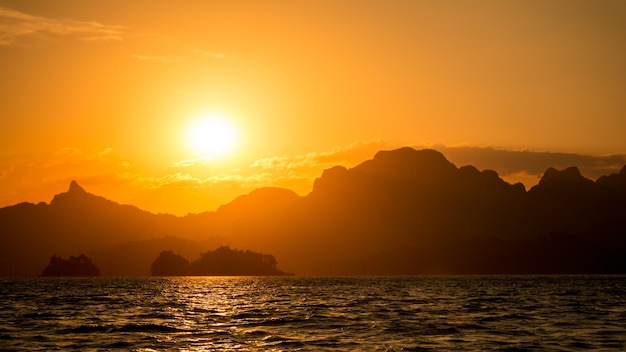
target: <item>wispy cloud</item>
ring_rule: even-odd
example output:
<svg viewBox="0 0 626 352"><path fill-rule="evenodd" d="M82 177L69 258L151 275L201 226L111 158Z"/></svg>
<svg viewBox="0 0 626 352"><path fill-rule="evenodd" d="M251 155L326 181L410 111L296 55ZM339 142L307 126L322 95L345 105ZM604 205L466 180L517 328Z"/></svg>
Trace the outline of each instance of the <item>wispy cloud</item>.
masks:
<svg viewBox="0 0 626 352"><path fill-rule="evenodd" d="M157 55L149 55L133 54L132 57L138 60L145 61L155 62L168 63L174 63L183 61L181 57L179 56Z"/></svg>
<svg viewBox="0 0 626 352"><path fill-rule="evenodd" d="M339 146L335 147L329 151L313 152L297 155L292 157L282 156L276 156L259 159L250 164L250 168L258 168L266 170L273 170L277 171L310 169L318 171L322 168L326 168L338 165L350 167L355 165L374 156L377 151L396 148L388 143L377 140L375 141L361 141L355 142L347 146Z"/></svg>
<svg viewBox="0 0 626 352"><path fill-rule="evenodd" d="M256 160L249 165L249 169L255 172L263 173L264 186L272 186L289 188L301 194L305 194L311 190L314 180L322 174L323 170L338 165L352 167L373 157L377 151L393 149L399 147L379 140L373 141L358 141L346 146L338 146L326 151L313 152L291 156L272 156Z"/></svg>
<svg viewBox="0 0 626 352"><path fill-rule="evenodd" d="M0 180L6 177L14 170L15 170L15 166L11 166L4 168L0 168Z"/></svg>
<svg viewBox="0 0 626 352"><path fill-rule="evenodd" d="M70 169L80 165L99 164L107 179L114 176L118 182L124 182L145 189L173 189L186 190L217 189L250 190L256 188L272 186L288 188L304 195L311 190L314 180L322 175L323 170L339 165L351 168L366 160L373 158L378 151L395 149L401 147L377 140L375 141L359 141L346 146L338 146L327 151L313 152L290 156L273 156L259 159L242 168L213 174L214 168L206 168L208 161L203 159L182 160L171 164L170 172L159 175L147 175L137 171L130 165L115 159L110 148L96 149L89 151L67 148L57 151L44 166ZM490 169L495 170L502 178L511 183L522 182L528 188L537 183L547 168L552 167L562 169L571 166L577 166L585 177L592 179L618 172L626 163L626 155L613 155L599 156L575 154L528 151L501 150L488 147L431 145L412 145L416 149L432 148L442 152L444 156L458 167L471 164L481 170Z"/></svg>
<svg viewBox="0 0 626 352"><path fill-rule="evenodd" d="M265 173L258 173L247 175L243 175L235 173L229 174L225 173L208 177L200 177L185 173L178 172L156 177L146 177L135 175L134 183L144 188L151 189L176 188L183 189L192 189L216 187L256 188L265 186L268 181L269 174Z"/></svg>
<svg viewBox="0 0 626 352"><path fill-rule="evenodd" d="M159 33L146 33L131 31L126 27L102 23L95 21L80 21L62 18L54 18L32 15L0 5L0 46L26 47L43 45L60 38L83 41L83 42L104 41L129 42L129 56L139 61L158 63L178 63L196 60L222 60L233 56L223 52L207 50ZM143 42L150 42L153 50L146 51L133 44L138 38Z"/></svg>
<svg viewBox="0 0 626 352"><path fill-rule="evenodd" d="M443 153L446 158L457 166L472 165L481 170L489 169L494 170L505 180L511 183L522 182L528 189L536 184L548 168L564 169L571 166L577 166L585 177L594 180L601 176L619 172L626 163L626 155L589 155L570 153L543 152L524 150L504 150L481 146L427 145L412 145L416 149L434 149ZM283 156L275 156L259 159L250 164L250 169L263 171L266 175L265 180L271 185L294 185L301 188L305 184L310 185L314 179L320 176L323 170L337 165L341 165L349 168L371 158L380 150L389 150L402 147L381 141L359 141L347 146L336 147L329 151L307 153L291 157Z"/></svg>
<svg viewBox="0 0 626 352"><path fill-rule="evenodd" d="M228 55L224 53L215 52L206 50L196 49L197 50L193 50L193 54L197 57L203 58L214 59L224 59L228 57Z"/></svg>
<svg viewBox="0 0 626 352"><path fill-rule="evenodd" d="M210 160L202 158L198 159L187 159L174 162L170 164L171 167L176 168L186 168L200 165L204 165L209 164Z"/></svg>
<svg viewBox="0 0 626 352"><path fill-rule="evenodd" d="M377 140L378 141L359 141L346 146L339 146L326 151L313 152L290 156L278 155L259 159L237 169L222 171L215 173L216 169L205 159L182 160L171 164L168 172L158 175L145 174L114 154L111 148L84 150L69 147L61 149L51 154L46 161L39 165L44 173L71 172L84 178L99 177L102 182L124 183L145 189L245 189L251 189L271 186L288 188L304 195L311 190L314 180L320 176L324 170L340 164L349 168L374 157L379 150L389 150L401 147ZM572 166L577 166L585 177L592 179L618 172L626 163L626 155L608 155L600 156L520 150L501 150L488 147L431 145L412 145L416 149L432 148L442 152L444 156L458 167L471 164L481 170L492 169L508 182L523 182L528 189L537 183L547 168L552 167L562 169ZM0 169L0 179L7 176L11 169Z"/></svg>
<svg viewBox="0 0 626 352"><path fill-rule="evenodd" d="M285 156L273 156L275 157L270 157L259 159L250 164L250 168L255 168L279 170L294 168L298 165Z"/></svg>
<svg viewBox="0 0 626 352"><path fill-rule="evenodd" d="M336 147L326 151L306 153L292 156L277 155L258 159L239 169L217 175L199 176L206 172L203 167L211 163L204 159L191 159L174 162L169 166L176 171L167 175L154 178L142 178L139 182L149 188L174 187L187 188L220 187L224 186L248 189L271 186L289 188L304 195L310 191L315 178L319 177L324 169L339 165L351 167L374 156L376 152L382 149L393 149L390 144L380 141L359 141L346 146Z"/></svg>
<svg viewBox="0 0 626 352"><path fill-rule="evenodd" d="M158 173L149 172L134 165L108 147L85 150L71 147L61 149L28 163L15 163L7 159L0 167L0 187L3 191L0 206L4 206L27 200L35 202L51 199L53 195L66 188L70 180L75 179L90 191L124 203L134 204L146 209L173 212L203 211L214 208L256 188L273 186L286 188L304 196L311 191L315 179L322 175L323 170L340 164L349 168L374 157L379 150L389 150L401 147L380 141L359 141L346 146L339 146L326 151L313 152L290 156L283 155L269 156L231 170L223 170L205 160L183 160ZM412 145L417 149L431 148L441 152L458 167L472 164L480 170L493 169L508 183L521 182L528 188L537 183L548 167L563 169L570 166L578 166L584 176L591 179L618 172L626 163L626 155L588 155L517 150L501 150L488 147L431 145ZM23 185L18 189L14 188L16 184Z"/></svg>
<svg viewBox="0 0 626 352"><path fill-rule="evenodd" d="M42 164L42 168L62 167L80 165L96 162L105 162L105 158L112 153L112 148L107 147L105 148L94 149L89 151L85 151L77 148L67 147L56 151L51 154L48 160L47 160Z"/></svg>
<svg viewBox="0 0 626 352"><path fill-rule="evenodd" d="M108 25L97 22L90 22L65 19L56 19L37 16L32 15L0 6L0 45L6 46L15 45L31 45L28 39L53 37L60 36L70 36L79 40L90 41L122 41L127 34L124 28L120 26Z"/></svg>
<svg viewBox="0 0 626 352"><path fill-rule="evenodd" d="M188 49L184 43L180 43L176 41L168 40L162 38L164 42L161 48L162 52L166 52L170 54L154 54L138 53L130 55L137 60L164 63L177 63L195 60L222 60L228 58L227 54L198 49Z"/></svg>
<svg viewBox="0 0 626 352"><path fill-rule="evenodd" d="M465 146L446 146L440 145L432 147L441 152L452 162L459 166L472 165L480 169L491 169L496 171L506 180L514 180L522 182L528 187L534 185L548 168L564 169L571 166L577 166L584 176L594 180L601 176L619 172L626 163L626 155L621 154L609 155L594 155L523 150L506 150L487 147Z"/></svg>

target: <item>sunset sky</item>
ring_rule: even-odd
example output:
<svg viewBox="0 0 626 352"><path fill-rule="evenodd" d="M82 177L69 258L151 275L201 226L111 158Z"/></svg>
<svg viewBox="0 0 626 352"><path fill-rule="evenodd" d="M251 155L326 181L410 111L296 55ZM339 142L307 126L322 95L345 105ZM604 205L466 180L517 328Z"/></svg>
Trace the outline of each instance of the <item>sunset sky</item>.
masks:
<svg viewBox="0 0 626 352"><path fill-rule="evenodd" d="M469 164L498 171L504 179L534 185L547 166L565 167L577 164L589 179L620 170L626 161L626 1L527 0L459 1L436 0L376 1L135 1L110 0L0 1L0 207L23 202L49 202L55 194L66 191L71 180L75 179L89 192L154 212L182 214L212 210L238 196L262 186L285 187L305 196L323 169L339 164L350 167L372 157L378 150L403 146L432 147L443 152L457 166ZM204 144L199 134L220 143Z"/></svg>

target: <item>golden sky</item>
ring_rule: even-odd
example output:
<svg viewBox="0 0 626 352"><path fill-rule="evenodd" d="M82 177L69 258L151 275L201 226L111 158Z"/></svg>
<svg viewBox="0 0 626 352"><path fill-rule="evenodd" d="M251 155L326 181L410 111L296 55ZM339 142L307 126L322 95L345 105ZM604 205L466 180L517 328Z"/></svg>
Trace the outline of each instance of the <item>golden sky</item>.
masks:
<svg viewBox="0 0 626 352"><path fill-rule="evenodd" d="M501 150L547 151L592 156L626 154L626 1L529 0L493 1L414 0L398 1L135 1L108 0L0 1L0 207L23 201L48 202L54 194L64 192L73 178L92 193L155 212L181 214L211 210L254 188L265 186L285 187L305 195L323 169L339 163L350 167L373 156L377 150L401 146L492 147ZM190 137L199 119L211 116L228 121L237 134L232 148L208 156L190 145ZM509 175L525 176L530 186L538 173L519 169ZM449 159L455 162L481 164L480 159ZM484 165L504 173L499 164L488 164Z"/></svg>

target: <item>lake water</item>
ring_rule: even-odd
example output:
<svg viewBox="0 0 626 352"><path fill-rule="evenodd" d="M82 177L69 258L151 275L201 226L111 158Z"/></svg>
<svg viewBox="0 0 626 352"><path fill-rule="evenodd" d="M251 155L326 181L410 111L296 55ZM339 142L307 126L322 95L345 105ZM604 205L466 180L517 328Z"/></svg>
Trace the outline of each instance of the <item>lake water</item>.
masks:
<svg viewBox="0 0 626 352"><path fill-rule="evenodd" d="M345 277L323 278L291 277L192 277L170 278L56 278L0 279L0 351L40 350L76 350L195 351L218 350L251 351L261 350L344 351L364 350L417 351L461 350L468 351L519 351L626 350L626 276L555 276L535 277L513 276L509 277Z"/></svg>

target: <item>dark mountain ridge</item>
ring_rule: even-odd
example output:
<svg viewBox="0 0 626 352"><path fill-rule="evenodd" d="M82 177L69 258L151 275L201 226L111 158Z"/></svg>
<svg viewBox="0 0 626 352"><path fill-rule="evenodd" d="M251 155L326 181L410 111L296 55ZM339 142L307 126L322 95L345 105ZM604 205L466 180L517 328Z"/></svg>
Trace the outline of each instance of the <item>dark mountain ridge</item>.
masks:
<svg viewBox="0 0 626 352"><path fill-rule="evenodd" d="M23 203L0 209L1 236L0 275L30 275L41 270L50 256L86 252L103 271L103 275L149 275L150 264L162 250L172 250L192 260L203 251L225 245L274 255L284 270L302 275L354 274L454 274L535 273L626 273L626 165L619 173L601 177L595 181L587 179L574 167L563 170L548 169L538 184L527 192L522 184L510 185L491 170L479 170L472 166L457 167L436 150L401 149L378 152L374 158L349 169L339 166L328 169L316 180L310 194L302 197L288 190L273 188L260 189L239 197L216 211L182 217L150 213L129 205L121 205L87 192L74 181L69 190L54 197L50 204Z"/></svg>
<svg viewBox="0 0 626 352"><path fill-rule="evenodd" d="M151 258L145 260L153 260L162 248L154 249L149 245L157 239L171 239L166 243L172 243L171 238L176 238L177 248L181 253L188 253L187 247L196 247L200 243L219 244L203 229L204 225L168 214L153 214L131 205L122 205L99 196L86 192L76 181L72 181L67 192L55 195L50 204L40 203L36 205L29 203L22 203L0 209L1 236L2 246L0 250L0 276L32 276L43 267L50 255L68 256L75 253L88 253L104 271L104 275L132 275L147 274L149 270L149 262L140 270L125 265L136 261L136 257L146 257L145 248L150 248ZM141 242L144 246L134 246L134 251L122 250L124 243L127 250L131 244ZM126 254L121 259L117 254Z"/></svg>

